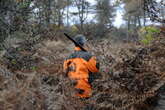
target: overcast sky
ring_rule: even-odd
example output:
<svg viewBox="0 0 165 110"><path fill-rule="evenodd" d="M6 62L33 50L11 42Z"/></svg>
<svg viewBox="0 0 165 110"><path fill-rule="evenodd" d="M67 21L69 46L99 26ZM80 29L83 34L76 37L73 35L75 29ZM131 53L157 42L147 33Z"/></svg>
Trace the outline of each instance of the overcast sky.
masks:
<svg viewBox="0 0 165 110"><path fill-rule="evenodd" d="M119 5L121 6L117 8L116 17L115 16L115 21L113 22L114 26L119 27L124 24L125 24L125 22L122 18L122 16L124 13L124 5ZM96 3L96 1L94 0L86 0L90 3L92 4L90 5L95 5ZM153 24L151 23L159 24L159 23L148 21L147 20L146 24ZM93 19L94 15L89 15L89 19ZM162 0L156 0L156 2L160 2ZM111 0L113 1L115 0Z"/></svg>
<svg viewBox="0 0 165 110"><path fill-rule="evenodd" d="M113 22L114 26L119 27L125 22L122 20L122 16L124 12L123 11L123 10L118 8L116 14L115 20L114 24ZM95 5L96 3L96 1L94 0L86 0L92 4L90 5ZM119 8L123 8L124 6L123 5ZM88 16L92 16L90 18L94 17L91 15Z"/></svg>
<svg viewBox="0 0 165 110"><path fill-rule="evenodd" d="M115 21L113 22L114 26L119 27L124 23L126 23L122 20L122 16L124 12L123 11L121 8L123 8L123 4L120 8L120 10L118 7L116 14ZM95 18L95 15L93 14L88 14L88 19L89 21L94 19L92 18ZM87 0L91 5L95 5L96 3L96 1L94 0ZM77 19L73 17L71 18L70 18L72 23L75 24L73 23L78 22L76 21ZM74 11L73 12L77 10L73 8L71 8L70 11Z"/></svg>

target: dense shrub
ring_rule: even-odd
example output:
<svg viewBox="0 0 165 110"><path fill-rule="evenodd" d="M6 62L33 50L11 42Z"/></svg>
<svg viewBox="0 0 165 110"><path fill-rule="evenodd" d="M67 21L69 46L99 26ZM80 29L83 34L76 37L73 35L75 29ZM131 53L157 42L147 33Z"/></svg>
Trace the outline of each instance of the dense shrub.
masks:
<svg viewBox="0 0 165 110"><path fill-rule="evenodd" d="M150 44L150 42L154 40L154 36L159 33L160 33L160 29L157 28L152 26L146 26L148 27L143 27L139 30L140 42L146 45L149 44Z"/></svg>

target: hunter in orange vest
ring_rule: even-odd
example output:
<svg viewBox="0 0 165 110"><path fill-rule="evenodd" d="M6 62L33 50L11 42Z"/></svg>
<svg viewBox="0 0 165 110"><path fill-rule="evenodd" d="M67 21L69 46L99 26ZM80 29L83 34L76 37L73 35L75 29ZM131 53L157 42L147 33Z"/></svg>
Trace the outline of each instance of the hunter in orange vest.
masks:
<svg viewBox="0 0 165 110"><path fill-rule="evenodd" d="M92 79L91 76L95 74L99 71L99 63L97 61L95 56L93 56L88 52L83 51L78 47L75 44L75 50L64 62L64 70L69 78L72 80L76 81L75 87L76 93L75 95L81 98L87 98L91 96L92 95L92 91L91 86L90 84ZM78 35L75 37L75 41L80 45L83 47L86 41L85 37L82 35Z"/></svg>

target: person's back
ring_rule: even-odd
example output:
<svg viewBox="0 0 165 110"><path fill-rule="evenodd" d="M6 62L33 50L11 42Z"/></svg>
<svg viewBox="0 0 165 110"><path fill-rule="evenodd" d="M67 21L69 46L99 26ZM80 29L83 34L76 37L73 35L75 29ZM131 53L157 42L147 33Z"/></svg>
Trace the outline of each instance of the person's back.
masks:
<svg viewBox="0 0 165 110"><path fill-rule="evenodd" d="M91 81L89 81L90 75L88 75L94 73L98 72L98 62L96 62L96 57L91 55L89 52L82 51L79 47L75 47L75 52L70 55L64 62L64 70L66 71L69 78L76 81L78 83L75 86L75 88L77 92L76 96L78 96L82 98L90 97L91 95L91 86L89 82Z"/></svg>

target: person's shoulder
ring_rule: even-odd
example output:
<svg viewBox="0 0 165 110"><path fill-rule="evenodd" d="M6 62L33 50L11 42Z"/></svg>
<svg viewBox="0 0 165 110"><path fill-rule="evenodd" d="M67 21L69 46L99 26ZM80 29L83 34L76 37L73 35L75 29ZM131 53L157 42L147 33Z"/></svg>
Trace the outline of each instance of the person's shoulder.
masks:
<svg viewBox="0 0 165 110"><path fill-rule="evenodd" d="M89 52L83 52L82 55L83 56L85 60L89 61L89 60L93 55Z"/></svg>
<svg viewBox="0 0 165 110"><path fill-rule="evenodd" d="M87 61L89 61L89 60L92 56L93 55L89 52L79 51L75 51L75 52L71 54L68 58L69 59L77 58L81 58Z"/></svg>

